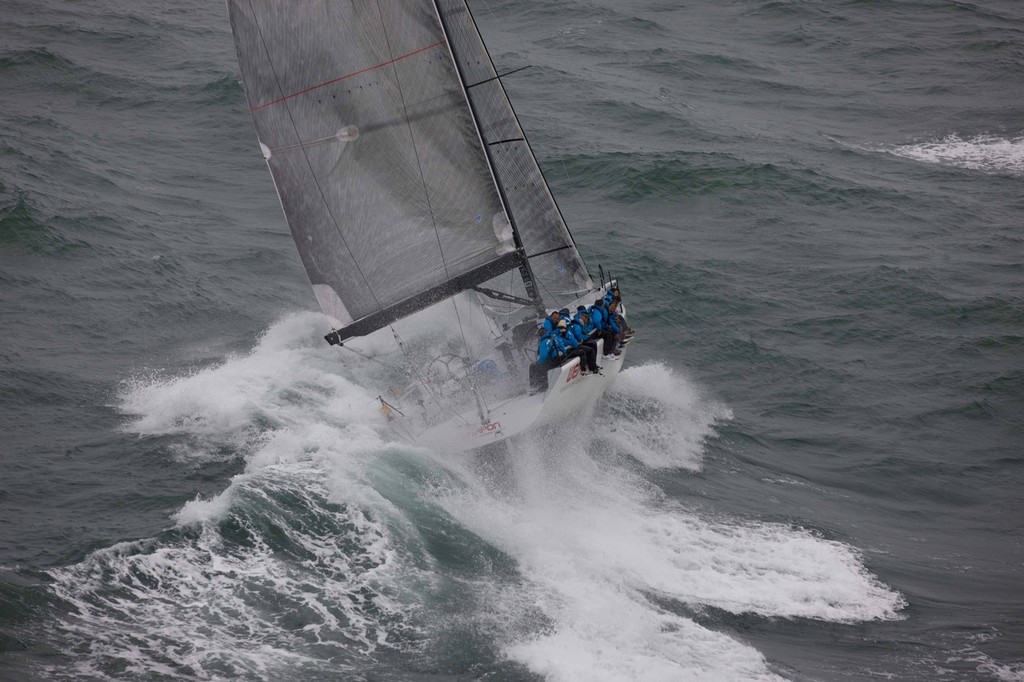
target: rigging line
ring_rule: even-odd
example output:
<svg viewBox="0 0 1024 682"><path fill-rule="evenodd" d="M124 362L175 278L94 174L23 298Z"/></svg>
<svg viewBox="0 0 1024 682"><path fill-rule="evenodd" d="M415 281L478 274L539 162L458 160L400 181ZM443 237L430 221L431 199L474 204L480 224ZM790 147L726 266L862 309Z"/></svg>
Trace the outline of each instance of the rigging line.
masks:
<svg viewBox="0 0 1024 682"><path fill-rule="evenodd" d="M471 422L463 417L452 409L445 406L441 399L441 396L434 391L428 382L419 377L415 371L411 371L407 368L390 365L374 358L346 345L342 344L342 347L365 359L376 363L390 370L406 374L413 374L419 380L421 385L431 394L431 396L442 411L449 413L454 418L462 422L464 426L472 426ZM399 339L398 335L392 326L392 330L397 341ZM403 343L399 340L400 348Z"/></svg>
<svg viewBox="0 0 1024 682"><path fill-rule="evenodd" d="M450 280L451 278L442 246L440 234L429 191L427 187L415 135L414 135L404 92L397 68L393 68L393 74L402 106L404 119L408 130L412 148L421 180L424 196L434 229L443 266L446 280ZM378 0L377 5L385 42L388 53L392 55L392 49L387 29L387 23L383 16L383 11ZM389 63L393 65L396 59L392 59ZM439 44L446 41L442 40Z"/></svg>
<svg viewBox="0 0 1024 682"><path fill-rule="evenodd" d="M496 26L502 26L497 17L496 14L490 4L485 0L480 0L481 2L490 14ZM520 45L522 50L522 54L525 56L527 52L524 38L523 37L521 32L515 35L517 35L520 41ZM517 70L521 70L529 67L523 67Z"/></svg>
<svg viewBox="0 0 1024 682"><path fill-rule="evenodd" d="M553 248L540 252L529 255L528 258L530 259L550 254L559 251L571 248L571 245L565 244L565 245Z"/></svg>
<svg viewBox="0 0 1024 682"><path fill-rule="evenodd" d="M452 297L451 300L456 316L463 342L466 349L467 357L472 357L472 353L469 347L463 326L455 297ZM472 378L472 370L467 375L470 385L485 408L490 412L490 409L487 405L482 393L478 390L476 385Z"/></svg>
<svg viewBox="0 0 1024 682"><path fill-rule="evenodd" d="M484 318L488 324L489 330L492 336L492 340L499 340L502 335L502 331L499 327L497 320L488 315L485 310Z"/></svg>
<svg viewBox="0 0 1024 682"><path fill-rule="evenodd" d="M456 419L462 421L464 426L472 426L471 422L464 418L453 409L446 406L442 400L440 395L434 391L430 384L419 375L419 373L406 367L401 367L385 363L361 352L351 347L341 344L342 347L369 361L374 362L388 369L402 374L413 375L427 391L441 410L449 414ZM403 357L409 358L404 351L403 343L393 326L391 328L395 337L403 351Z"/></svg>
<svg viewBox="0 0 1024 682"><path fill-rule="evenodd" d="M557 297L539 277L535 277L535 284L539 285L544 291L548 296L548 301L553 301L557 304L555 308L557 310L563 307L560 297Z"/></svg>
<svg viewBox="0 0 1024 682"><path fill-rule="evenodd" d="M437 241L439 252L447 281L451 281L451 276L449 271L435 214L429 191L427 187L419 151L413 131L401 81L397 69L394 65L396 59L392 59L391 63L395 80L412 146L425 198ZM453 296L451 299L467 356L472 355L458 309ZM377 5L386 46L389 54L393 53L382 8L378 0ZM446 42L446 36L439 44ZM477 390L471 379L470 384Z"/></svg>
<svg viewBox="0 0 1024 682"><path fill-rule="evenodd" d="M560 155L559 160L563 169L563 172L571 190L575 193L577 188L572 178L568 173L564 155ZM588 276L593 282L593 276L590 271L588 266L586 260L581 258L583 264ZM592 246L590 246L591 256L593 260L597 260L596 252Z"/></svg>
<svg viewBox="0 0 1024 682"><path fill-rule="evenodd" d="M435 393L429 383L424 379L411 361L409 354L406 351L404 342L398 333L393 324L389 324L388 326L392 332L401 352L403 357L407 361L403 371L407 376L412 375L429 393ZM432 395L437 403L441 405L439 396Z"/></svg>
<svg viewBox="0 0 1024 682"><path fill-rule="evenodd" d="M544 282L540 282L541 286L548 295L550 300L556 302L557 307L554 309L559 309L563 307L561 303L561 299L554 295L554 294L547 286Z"/></svg>
<svg viewBox="0 0 1024 682"><path fill-rule="evenodd" d="M433 389L423 376L417 367L412 361L410 356L406 350L404 342L398 333L393 324L388 324L398 345L403 357L406 361L406 365L403 369L407 377L411 376L421 384L432 396L437 404L441 405L439 396L435 395Z"/></svg>
<svg viewBox="0 0 1024 682"><path fill-rule="evenodd" d="M371 356L365 354L351 347L341 343L341 348L348 350L365 359L380 365L387 369L401 373L405 371L404 368L394 365L390 365Z"/></svg>
<svg viewBox="0 0 1024 682"><path fill-rule="evenodd" d="M513 70L502 73L475 83L466 85L466 89L474 88L479 86L505 77L524 70L530 68L530 64Z"/></svg>
<svg viewBox="0 0 1024 682"><path fill-rule="evenodd" d="M421 184L434 229L439 251L447 282L451 279L435 214L433 210L433 203L425 180L424 173L415 135L414 135L402 84L397 69L393 67L393 73L401 102L404 116L411 141L418 172L421 178ZM377 5L386 46L389 54L393 53L382 8L378 0ZM461 322L457 306L455 306L456 315L467 354L470 355L470 351ZM437 44L445 43L445 38ZM390 63L393 65L396 59L392 59Z"/></svg>
<svg viewBox="0 0 1024 682"><path fill-rule="evenodd" d="M512 301L509 299L506 314L506 323L508 323L511 317L512 311ZM514 287L515 277L515 271L513 270L510 274L510 280L509 293L511 293Z"/></svg>
<svg viewBox="0 0 1024 682"><path fill-rule="evenodd" d="M299 146L321 198L335 228L358 273L363 280L378 309L383 313L384 309L375 294L346 240L317 176L305 147ZM283 92L283 87L261 27L251 0L248 1L255 25L279 90ZM301 146L302 139L290 107L284 106L296 137Z"/></svg>
<svg viewBox="0 0 1024 682"><path fill-rule="evenodd" d="M473 425L452 408L448 407L441 396L415 367L414 363L408 362L405 368L400 368L407 376L412 375L419 383L430 395L429 396L441 411L449 414L457 420L462 421L465 426ZM404 342L398 333L393 324L388 325L395 339L398 344L404 358L408 361L410 358L405 349Z"/></svg>

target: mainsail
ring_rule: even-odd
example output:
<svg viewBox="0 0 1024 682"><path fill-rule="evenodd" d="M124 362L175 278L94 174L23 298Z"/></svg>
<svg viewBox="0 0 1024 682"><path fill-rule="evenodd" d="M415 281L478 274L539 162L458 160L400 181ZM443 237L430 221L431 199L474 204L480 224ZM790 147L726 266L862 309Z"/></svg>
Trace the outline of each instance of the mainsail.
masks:
<svg viewBox="0 0 1024 682"><path fill-rule="evenodd" d="M535 301L558 301L592 286L584 265L546 185L463 0L382 0L378 2L333 0L227 0L243 80L259 141L304 265L320 305L338 330L335 340L368 333L442 299L519 268Z"/></svg>

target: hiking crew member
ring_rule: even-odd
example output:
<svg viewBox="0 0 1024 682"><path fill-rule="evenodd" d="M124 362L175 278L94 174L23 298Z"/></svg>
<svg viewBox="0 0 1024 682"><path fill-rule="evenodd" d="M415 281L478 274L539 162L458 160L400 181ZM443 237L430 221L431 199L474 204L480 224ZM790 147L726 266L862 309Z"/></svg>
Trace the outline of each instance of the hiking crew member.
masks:
<svg viewBox="0 0 1024 682"><path fill-rule="evenodd" d="M609 311L613 313L613 318L616 324L621 330L624 337L627 341L635 334L634 330L628 326L624 317L617 312L622 303L620 289L616 286L608 291L604 298L605 304Z"/></svg>
<svg viewBox="0 0 1024 682"><path fill-rule="evenodd" d="M593 330L590 334L590 338L602 338L604 342L603 356L622 353L616 349L615 337L618 332L618 326L613 327L609 322L607 312L603 307L603 299L599 299L586 311L589 313Z"/></svg>
<svg viewBox="0 0 1024 682"><path fill-rule="evenodd" d="M547 386L547 375L548 371L560 365L564 356L564 351L559 349L559 345L542 325L537 329L538 345L536 362L530 365L530 386L535 389L546 390Z"/></svg>
<svg viewBox="0 0 1024 682"><path fill-rule="evenodd" d="M596 362L596 349L582 345L569 330L565 320L561 320L558 327L559 331L559 336L555 339L560 340L566 350L566 361L576 357L580 357L580 364L584 374L591 373L601 373Z"/></svg>
<svg viewBox="0 0 1024 682"><path fill-rule="evenodd" d="M619 300L612 300L607 307L607 313L610 320L614 322L615 327L620 330L616 335L616 342L618 347L621 347L632 335L626 325L624 317L618 313Z"/></svg>
<svg viewBox="0 0 1024 682"><path fill-rule="evenodd" d="M553 334L557 328L558 324L561 319L560 311L553 311L544 319L543 326L547 334Z"/></svg>
<svg viewBox="0 0 1024 682"><path fill-rule="evenodd" d="M589 316L585 311L581 314L579 314L568 324L568 331L581 347L587 349L588 353L593 354L596 365L597 350L597 344L595 340L590 339L588 333L584 331L584 326L589 320ZM599 366L596 373L600 373Z"/></svg>

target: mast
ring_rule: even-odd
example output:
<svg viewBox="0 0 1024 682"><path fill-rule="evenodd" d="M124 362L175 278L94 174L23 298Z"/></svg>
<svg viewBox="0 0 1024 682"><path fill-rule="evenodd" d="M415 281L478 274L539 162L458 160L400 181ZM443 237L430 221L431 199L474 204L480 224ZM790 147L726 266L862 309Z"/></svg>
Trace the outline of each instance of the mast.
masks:
<svg viewBox="0 0 1024 682"><path fill-rule="evenodd" d="M548 182L539 163L536 163L536 156L533 151L532 146L524 133L523 140L530 154L537 166L537 169L543 181L544 188L553 205L554 209L562 222L568 235L570 244L578 251L578 248L565 220L557 201L552 193ZM521 124L515 111L510 98L508 97L501 79L502 75L497 75L497 71L490 56L485 44L484 51L496 75L495 79L504 94L508 103L512 115L521 129ZM463 0L466 6L466 11L478 34L480 33L479 27L473 14L467 3ZM585 260L583 261L584 268L586 266Z"/></svg>
<svg viewBox="0 0 1024 682"><path fill-rule="evenodd" d="M510 207L504 184L495 170L495 164L490 146L484 141L478 114L467 90L473 85L467 85L465 77L449 35L448 23L436 0L432 0L436 12L454 65L456 70L466 103L474 122L481 147L484 152L492 178L497 189L503 208L511 226L515 248L520 257L519 269L527 294L540 317L545 316L545 308L518 228L517 219ZM475 25L475 21L467 4L463 1L463 8Z"/></svg>

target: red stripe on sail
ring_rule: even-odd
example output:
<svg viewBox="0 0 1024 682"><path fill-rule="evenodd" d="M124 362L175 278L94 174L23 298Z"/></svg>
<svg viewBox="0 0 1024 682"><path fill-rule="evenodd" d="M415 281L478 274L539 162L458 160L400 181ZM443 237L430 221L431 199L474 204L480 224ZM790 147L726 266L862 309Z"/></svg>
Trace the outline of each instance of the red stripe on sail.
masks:
<svg viewBox="0 0 1024 682"><path fill-rule="evenodd" d="M444 44L447 40L442 40L430 45L415 50L399 56L385 62L372 66L335 78L306 88L278 98L251 108L251 111L254 112L322 87L371 71L382 68L414 55L434 48Z"/></svg>

